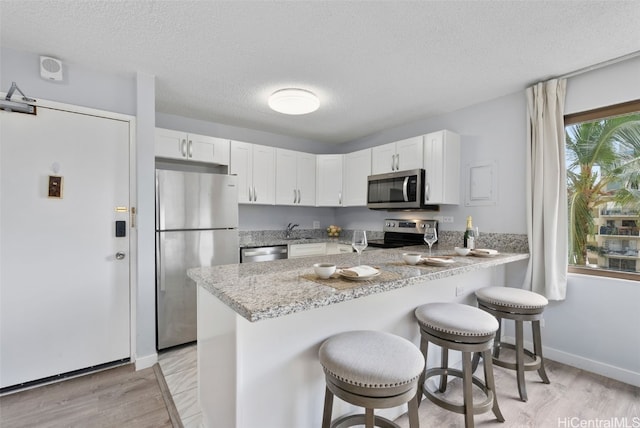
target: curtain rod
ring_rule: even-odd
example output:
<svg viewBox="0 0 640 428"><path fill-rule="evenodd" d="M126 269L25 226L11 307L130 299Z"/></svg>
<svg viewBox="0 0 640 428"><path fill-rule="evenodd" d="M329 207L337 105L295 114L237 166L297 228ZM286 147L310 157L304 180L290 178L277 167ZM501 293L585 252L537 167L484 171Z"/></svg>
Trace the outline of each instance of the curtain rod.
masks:
<svg viewBox="0 0 640 428"><path fill-rule="evenodd" d="M564 79L576 76L588 72L602 68L621 62L640 56L640 51L636 51L625 55L602 62L589 66L555 77L554 79Z"/></svg>

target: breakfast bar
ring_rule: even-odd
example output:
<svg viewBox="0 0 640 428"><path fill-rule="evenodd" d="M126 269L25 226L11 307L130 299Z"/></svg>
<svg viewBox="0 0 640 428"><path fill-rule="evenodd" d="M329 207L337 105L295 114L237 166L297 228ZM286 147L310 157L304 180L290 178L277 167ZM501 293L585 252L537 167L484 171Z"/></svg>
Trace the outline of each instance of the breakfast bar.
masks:
<svg viewBox="0 0 640 428"><path fill-rule="evenodd" d="M375 330L389 332L406 338L418 346L420 334L412 313L416 307L425 303L441 301L475 304L473 294L476 289L487 286L520 285L528 255L523 253L500 253L491 257L457 256L450 250L434 250L434 254L452 260L443 266L409 265L402 260L402 252L424 251L424 247L406 247L399 249L370 250L363 253L361 263L377 268L380 274L368 280L358 281L335 275L328 279L320 279L314 273L313 264L318 262L335 264L344 268L357 265L357 255L348 254L190 269L189 274L198 284L198 366L199 398L205 427L219 426L243 428L262 427L319 427L322 420L324 375L318 360L318 349L324 340L337 333L352 330ZM334 415L352 413L359 410L336 399L334 406ZM381 415L393 420L407 410L400 407L379 411ZM429 359L437 357L432 353Z"/></svg>

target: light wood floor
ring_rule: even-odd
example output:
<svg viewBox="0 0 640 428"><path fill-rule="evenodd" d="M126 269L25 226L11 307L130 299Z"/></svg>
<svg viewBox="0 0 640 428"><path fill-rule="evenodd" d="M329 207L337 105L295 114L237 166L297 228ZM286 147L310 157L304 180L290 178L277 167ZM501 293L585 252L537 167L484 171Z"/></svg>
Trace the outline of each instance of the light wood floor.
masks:
<svg viewBox="0 0 640 428"><path fill-rule="evenodd" d="M127 365L7 395L0 397L0 424L1 428L36 427L129 427L142 428L181 427L180 421L173 415L169 415L172 402L167 388L163 397L163 390L166 386L157 367L136 371L132 365ZM165 402L166 396L170 402ZM159 380L156 373L160 374Z"/></svg>
<svg viewBox="0 0 640 428"><path fill-rule="evenodd" d="M535 371L526 372L528 402L520 402L514 371L498 367L494 368L499 406L505 419L505 423L498 422L491 411L474 417L475 427L529 428L613 427L640 427L640 388L639 388L546 359L545 367L551 383L543 384ZM464 427L464 416L444 410L423 397L419 410L421 427ZM461 380L456 379L450 383L444 395L451 400L456 400L462 396ZM404 415L396 421L402 428L409 427L408 418ZM482 367L475 374L482 378Z"/></svg>
<svg viewBox="0 0 640 428"><path fill-rule="evenodd" d="M162 393L163 381L158 382L153 368L135 372L132 366L125 366L66 381L0 397L0 427L182 427L179 417L169 413L168 408L175 412L175 407L166 405ZM542 384L535 371L526 373L529 402L519 401L514 371L496 367L495 372L499 404L506 421L498 423L491 412L475 416L476 427L531 428L598 426L640 427L640 388L635 387L562 364L547 360L545 365L552 384ZM443 410L424 398L419 410L421 427L464 427L464 416ZM192 377L185 375L193 365L195 347L170 354L175 371L184 379ZM446 394L451 397L460 397L460 381L451 381ZM185 409L198 403L195 394L189 395ZM402 427L409 427L407 416L402 416L396 422ZM199 422L191 420L184 426L198 426ZM184 390L191 391L190 386L184 386Z"/></svg>

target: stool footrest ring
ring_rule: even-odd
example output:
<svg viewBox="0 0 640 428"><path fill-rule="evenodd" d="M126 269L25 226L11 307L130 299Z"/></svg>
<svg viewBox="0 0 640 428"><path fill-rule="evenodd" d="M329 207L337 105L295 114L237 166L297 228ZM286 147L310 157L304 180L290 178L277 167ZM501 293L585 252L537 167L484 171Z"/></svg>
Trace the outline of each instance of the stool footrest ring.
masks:
<svg viewBox="0 0 640 428"><path fill-rule="evenodd" d="M426 381L431 377L445 374L463 379L463 373L461 370L449 368L431 368L426 371L424 384L421 386L424 394L431 401L435 404L441 407L459 414L465 414L465 406L437 396L435 394L425 387ZM473 414L479 414L484 413L492 409L494 399L494 395L493 391L489 390L482 380L473 375L472 380L473 384L480 388L486 396L485 401L473 405Z"/></svg>
<svg viewBox="0 0 640 428"><path fill-rule="evenodd" d="M529 350L523 349L524 354L529 357L533 359L533 361L525 362L523 365L523 371L529 371L538 370L542 363L542 359ZM507 361L494 356L492 359L493 364L501 367L513 370L517 370L516 362ZM508 343L501 343L500 346L502 348L516 350L515 345Z"/></svg>
<svg viewBox="0 0 640 428"><path fill-rule="evenodd" d="M363 414L357 414L353 415L342 416L331 423L331 428L345 428L357 425L365 425L366 421L366 416ZM375 416L374 423L376 427L383 428L399 428L401 427L388 419L380 416Z"/></svg>

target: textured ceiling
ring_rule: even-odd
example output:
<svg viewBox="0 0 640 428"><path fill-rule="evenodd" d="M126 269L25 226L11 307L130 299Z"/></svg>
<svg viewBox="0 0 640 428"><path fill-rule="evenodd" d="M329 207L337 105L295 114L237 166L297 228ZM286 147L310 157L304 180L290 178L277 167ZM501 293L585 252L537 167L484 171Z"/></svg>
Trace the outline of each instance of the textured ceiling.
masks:
<svg viewBox="0 0 640 428"><path fill-rule="evenodd" d="M71 0L27 1L1 0L1 46L59 58L69 67L77 64L111 72L132 74L139 70L156 76L156 111L332 143L347 142L381 130L464 107L524 89L532 83L640 50L640 1L413 1L409 2L311 1L87 1ZM319 111L304 116L286 116L269 110L266 102L269 94L282 87L302 87L315 92L322 102Z"/></svg>

